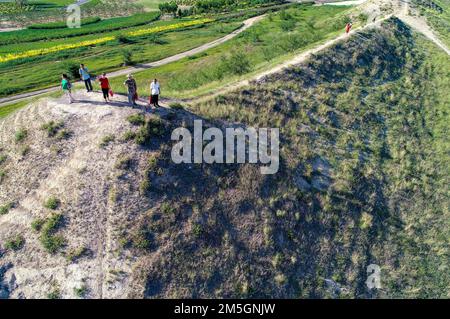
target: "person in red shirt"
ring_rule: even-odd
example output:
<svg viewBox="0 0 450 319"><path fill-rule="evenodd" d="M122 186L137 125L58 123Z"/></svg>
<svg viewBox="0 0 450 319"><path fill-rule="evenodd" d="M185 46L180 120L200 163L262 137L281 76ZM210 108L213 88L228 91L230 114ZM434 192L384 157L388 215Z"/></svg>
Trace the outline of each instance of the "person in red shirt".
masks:
<svg viewBox="0 0 450 319"><path fill-rule="evenodd" d="M110 102L109 94L110 88L110 86L108 78L106 77L106 73L103 73L103 74L99 79L100 84L103 95L104 98L106 103Z"/></svg>
<svg viewBox="0 0 450 319"><path fill-rule="evenodd" d="M350 30L351 32L352 26L353 26L351 22L349 23L347 23L346 28L346 33L349 34Z"/></svg>

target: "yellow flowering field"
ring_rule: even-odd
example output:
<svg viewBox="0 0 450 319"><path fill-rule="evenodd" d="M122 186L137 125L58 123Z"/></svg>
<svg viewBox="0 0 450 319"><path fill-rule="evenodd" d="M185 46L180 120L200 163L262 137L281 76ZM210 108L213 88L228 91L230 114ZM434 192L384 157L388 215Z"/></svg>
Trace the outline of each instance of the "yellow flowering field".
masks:
<svg viewBox="0 0 450 319"><path fill-rule="evenodd" d="M27 51L19 53L11 54L7 54L0 57L0 62L5 62L23 58L38 56L61 51L71 49L88 46L99 44L111 41L116 39L116 36L109 36L92 40L88 40L77 43L60 45L52 47L32 50ZM132 31L125 34L127 36L133 37L151 34L160 32L173 30L186 27L204 24L205 23L213 22L213 19L199 19L201 20L188 21L175 24L168 25L149 28Z"/></svg>
<svg viewBox="0 0 450 319"><path fill-rule="evenodd" d="M211 22L215 20L209 19L205 18L205 19L183 22L181 23L164 26L154 27L151 28L134 31L127 33L128 36L140 36L159 32L163 31L167 31L176 29L186 27L198 25Z"/></svg>
<svg viewBox="0 0 450 319"><path fill-rule="evenodd" d="M93 40L82 41L82 42L71 44L60 45L52 47L40 49L31 50L16 54L7 54L3 56L0 56L0 62L5 62L18 59L42 55L57 52L64 50L76 48L80 47L93 45L110 41L116 38L112 36L110 37L105 37Z"/></svg>

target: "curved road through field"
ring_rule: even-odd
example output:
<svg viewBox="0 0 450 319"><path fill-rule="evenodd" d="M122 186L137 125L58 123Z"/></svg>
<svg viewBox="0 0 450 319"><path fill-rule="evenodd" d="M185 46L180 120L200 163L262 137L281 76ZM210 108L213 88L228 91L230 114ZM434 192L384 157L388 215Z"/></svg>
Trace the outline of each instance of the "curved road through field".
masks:
<svg viewBox="0 0 450 319"><path fill-rule="evenodd" d="M450 51L438 38L434 33L431 27L429 27L425 20L416 16L412 16L409 12L409 0L401 0L396 2L400 5L393 13L377 19L371 23L365 25L352 31L349 35L343 34L316 47L301 53L293 58L259 74L253 78L232 83L212 93L199 97L201 99L207 98L228 92L237 88L248 85L252 81L256 80L259 81L271 74L279 72L286 68L303 62L313 54L317 53L348 37L354 33L364 29L378 26L383 21L395 16L399 18L432 41L448 54L450 55ZM217 46L235 37L262 19L266 15L261 15L249 19L243 22L243 26L229 34L223 37L193 49L166 58L161 60L109 73L109 77L114 77L121 76L138 71L160 66L180 60L186 57L192 56ZM59 90L59 86L32 92L17 95L0 99L0 106L32 97ZM361 1L348 1L348 3L357 4Z"/></svg>
<svg viewBox="0 0 450 319"><path fill-rule="evenodd" d="M149 63L136 65L136 66L108 73L109 78L121 76L143 70L160 66L180 60L184 58L192 56L217 46L228 41L243 32L262 19L266 15L261 15L259 16L253 17L244 21L242 26L231 33L223 37L190 50L165 58L161 60ZM30 92L3 98L0 98L0 106L23 100L28 98L42 95L48 93L57 91L61 88L58 86Z"/></svg>

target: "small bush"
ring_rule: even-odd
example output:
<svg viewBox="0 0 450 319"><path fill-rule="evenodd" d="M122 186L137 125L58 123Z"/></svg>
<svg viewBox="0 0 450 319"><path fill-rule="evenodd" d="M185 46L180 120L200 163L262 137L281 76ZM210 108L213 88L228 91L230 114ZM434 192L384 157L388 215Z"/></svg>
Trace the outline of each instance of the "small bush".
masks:
<svg viewBox="0 0 450 319"><path fill-rule="evenodd" d="M200 237L203 231L202 232L202 228L200 224L194 224L192 227L192 232L196 238Z"/></svg>
<svg viewBox="0 0 450 319"><path fill-rule="evenodd" d="M245 53L241 51L234 51L229 57L225 57L220 67L222 73L229 73L238 75L242 75L247 73L251 70L251 66L250 61Z"/></svg>
<svg viewBox="0 0 450 319"><path fill-rule="evenodd" d="M72 136L72 132L69 131L65 129L60 130L56 135L56 138L59 140L64 140L68 139Z"/></svg>
<svg viewBox="0 0 450 319"><path fill-rule="evenodd" d="M67 73L70 78L75 79L79 78L80 77L79 72L80 67L78 63L72 62L67 62L65 68Z"/></svg>
<svg viewBox="0 0 450 319"><path fill-rule="evenodd" d="M47 294L47 298L50 299L60 299L61 297L60 290L58 288L54 288L54 290L53 290Z"/></svg>
<svg viewBox="0 0 450 319"><path fill-rule="evenodd" d="M6 176L7 175L5 170L0 170L0 184L5 180Z"/></svg>
<svg viewBox="0 0 450 319"><path fill-rule="evenodd" d="M127 170L131 168L133 161L130 157L126 156L121 156L117 161L115 165L115 168L118 169Z"/></svg>
<svg viewBox="0 0 450 319"><path fill-rule="evenodd" d="M65 238L61 235L54 235L50 236L46 235L42 235L40 239L43 246L49 253L54 254L66 244L66 242Z"/></svg>
<svg viewBox="0 0 450 319"><path fill-rule="evenodd" d="M123 135L122 140L126 142L132 140L134 140L136 137L136 133L132 131L128 131Z"/></svg>
<svg viewBox="0 0 450 319"><path fill-rule="evenodd" d="M7 155L0 155L0 165L2 165L5 161L6 163L7 157Z"/></svg>
<svg viewBox="0 0 450 319"><path fill-rule="evenodd" d="M150 35L147 39L147 41L154 44L161 45L169 43L169 41L165 40L158 34L152 34L154 35Z"/></svg>
<svg viewBox="0 0 450 319"><path fill-rule="evenodd" d="M48 200L44 203L44 207L48 209L55 210L59 207L60 203L59 199L53 196L52 196L47 199Z"/></svg>
<svg viewBox="0 0 450 319"><path fill-rule="evenodd" d="M131 243L134 248L143 249L149 249L151 244L151 242L149 239L149 232L145 229L141 229L131 236Z"/></svg>
<svg viewBox="0 0 450 319"><path fill-rule="evenodd" d="M4 215L8 213L13 207L14 209L14 202L10 202L2 206L0 206L0 215Z"/></svg>
<svg viewBox="0 0 450 319"><path fill-rule="evenodd" d="M145 127L141 127L137 133L136 132L135 142L139 145L143 146L149 144L150 134L147 126L143 126Z"/></svg>
<svg viewBox="0 0 450 319"><path fill-rule="evenodd" d="M112 142L115 140L115 136L113 135L107 135L103 137L100 143L100 147L103 148L107 146Z"/></svg>
<svg viewBox="0 0 450 319"><path fill-rule="evenodd" d="M115 203L117 202L119 197L118 196L117 190L114 186L109 189L108 197L110 201L110 202Z"/></svg>
<svg viewBox="0 0 450 319"><path fill-rule="evenodd" d="M133 58L133 54L131 50L125 49L123 49L122 52L123 65L125 66L129 66L134 64Z"/></svg>
<svg viewBox="0 0 450 319"><path fill-rule="evenodd" d="M16 130L15 137L15 141L18 142L22 142L28 135L28 131L26 129L22 128L17 131Z"/></svg>
<svg viewBox="0 0 450 319"><path fill-rule="evenodd" d="M282 30L286 32L291 31L295 29L296 24L295 20L283 20L280 22L280 26Z"/></svg>
<svg viewBox="0 0 450 319"><path fill-rule="evenodd" d="M78 248L70 250L67 255L67 257L68 261L73 262L74 262L83 256L88 252L88 249L85 247L83 246Z"/></svg>
<svg viewBox="0 0 450 319"><path fill-rule="evenodd" d="M125 35L123 34L121 34L117 36L117 41L122 44L129 44L134 42L133 40L129 38Z"/></svg>
<svg viewBox="0 0 450 319"><path fill-rule="evenodd" d="M88 291L88 289L86 285L83 285L79 288L74 287L74 294L79 298L83 298L87 295Z"/></svg>
<svg viewBox="0 0 450 319"><path fill-rule="evenodd" d="M277 210L276 212L276 216L279 218L284 218L286 216L287 212L284 210Z"/></svg>
<svg viewBox="0 0 450 319"><path fill-rule="evenodd" d="M127 117L127 121L133 125L140 126L144 125L145 123L145 119L144 115L140 114L134 114Z"/></svg>
<svg viewBox="0 0 450 319"><path fill-rule="evenodd" d="M50 149L52 153L54 153L56 155L60 154L62 152L62 148L60 146L56 145L51 145Z"/></svg>
<svg viewBox="0 0 450 319"><path fill-rule="evenodd" d="M149 192L151 188L151 184L148 178L147 178L141 182L139 188L140 194L144 195Z"/></svg>
<svg viewBox="0 0 450 319"><path fill-rule="evenodd" d="M45 220L43 219L38 219L40 218L36 219L32 222L31 226L33 230L37 232L41 231L43 224L44 226Z"/></svg>
<svg viewBox="0 0 450 319"><path fill-rule="evenodd" d="M174 214L176 210L175 209L175 208L170 205L170 204L166 202L162 204L160 209L162 213L167 215L172 214Z"/></svg>
<svg viewBox="0 0 450 319"><path fill-rule="evenodd" d="M293 17L290 13L285 10L282 10L279 15L281 20L289 20L293 19Z"/></svg>
<svg viewBox="0 0 450 319"><path fill-rule="evenodd" d="M22 147L21 147L19 151L19 153L22 157L27 155L30 151L31 150L30 146L26 145Z"/></svg>
<svg viewBox="0 0 450 319"><path fill-rule="evenodd" d="M136 135L135 140L138 145L144 146L149 144L150 142L150 137L152 136L161 137L163 136L165 132L165 128L164 124L160 119L152 118L146 122L144 126L140 128Z"/></svg>
<svg viewBox="0 0 450 319"><path fill-rule="evenodd" d="M286 280L286 276L283 274L277 274L275 277L275 281L279 286L280 284L280 286L285 284L287 279Z"/></svg>
<svg viewBox="0 0 450 319"><path fill-rule="evenodd" d="M47 123L46 123L41 126L41 129L47 131L48 137L54 137L59 131L61 129L64 127L64 123L63 122L59 122L51 121Z"/></svg>
<svg viewBox="0 0 450 319"><path fill-rule="evenodd" d="M150 155L147 162L147 170L148 172L152 172L156 170L158 163L158 157L155 155Z"/></svg>
<svg viewBox="0 0 450 319"><path fill-rule="evenodd" d="M21 249L24 245L25 244L25 240L23 236L19 235L17 235L7 239L5 243L5 248L9 250L17 251Z"/></svg>
<svg viewBox="0 0 450 319"><path fill-rule="evenodd" d="M35 227L41 229L40 241L43 246L49 253L54 254L61 248L66 244L66 241L62 235L55 235L56 231L62 226L63 222L63 214L53 214L50 218L46 219L42 224L42 222L38 222Z"/></svg>
<svg viewBox="0 0 450 319"><path fill-rule="evenodd" d="M359 225L362 230L367 229L371 227L372 227L373 217L373 216L365 212L361 215L361 216Z"/></svg>

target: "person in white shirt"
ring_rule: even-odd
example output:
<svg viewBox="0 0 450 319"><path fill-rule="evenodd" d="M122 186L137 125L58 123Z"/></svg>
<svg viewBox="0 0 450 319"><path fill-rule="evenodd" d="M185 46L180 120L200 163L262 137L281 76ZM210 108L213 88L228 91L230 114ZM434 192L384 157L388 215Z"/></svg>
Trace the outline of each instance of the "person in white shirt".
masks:
<svg viewBox="0 0 450 319"><path fill-rule="evenodd" d="M159 104L159 96L161 92L160 84L159 83L157 79L154 79L150 86L151 94L150 104L152 104L156 109L156 107L160 107Z"/></svg>

